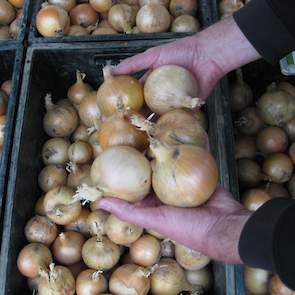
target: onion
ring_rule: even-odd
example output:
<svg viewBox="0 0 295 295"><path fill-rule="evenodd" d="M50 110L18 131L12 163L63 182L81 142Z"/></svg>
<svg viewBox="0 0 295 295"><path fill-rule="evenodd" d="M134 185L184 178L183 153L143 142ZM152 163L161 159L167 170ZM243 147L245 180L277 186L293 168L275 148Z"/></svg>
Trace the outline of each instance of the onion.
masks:
<svg viewBox="0 0 295 295"><path fill-rule="evenodd" d="M83 261L82 260L77 263L70 265L67 266L73 275L75 279L76 279L79 274L83 271L87 269L87 267Z"/></svg>
<svg viewBox="0 0 295 295"><path fill-rule="evenodd" d="M51 220L57 224L61 225L65 225L70 223L77 219L81 212L81 206L80 202L73 201L74 190L70 188L65 186L61 186L53 189L46 193L44 200L44 206L46 210L47 215Z"/></svg>
<svg viewBox="0 0 295 295"><path fill-rule="evenodd" d="M9 97L11 92L12 85L12 81L11 80L8 80L4 81L1 85L1 89L7 97Z"/></svg>
<svg viewBox="0 0 295 295"><path fill-rule="evenodd" d="M48 0L49 4L61 7L62 8L68 12L74 7L75 7L76 3L76 0Z"/></svg>
<svg viewBox="0 0 295 295"><path fill-rule="evenodd" d="M9 25L15 18L15 11L13 7L10 3L5 0L1 0L0 3L0 25Z"/></svg>
<svg viewBox="0 0 295 295"><path fill-rule="evenodd" d="M101 119L101 113L96 101L96 91L90 91L84 98L80 105L79 110L79 114L80 118L84 125L88 127L92 127L93 131L99 129L101 122L100 117Z"/></svg>
<svg viewBox="0 0 295 295"><path fill-rule="evenodd" d="M87 223L88 229L90 233L92 236L99 235L104 235L106 234L105 225L107 220L110 214L103 210L98 209L90 213L87 219Z"/></svg>
<svg viewBox="0 0 295 295"><path fill-rule="evenodd" d="M289 148L289 155L291 159L293 162L294 165L295 163L295 143L294 144L293 142Z"/></svg>
<svg viewBox="0 0 295 295"><path fill-rule="evenodd" d="M84 244L82 250L82 254L83 260L88 267L98 270L106 270L110 269L118 263L120 256L120 250L119 246L114 243L106 237L102 236L101 238L93 237L87 240Z"/></svg>
<svg viewBox="0 0 295 295"><path fill-rule="evenodd" d="M91 166L89 165L80 165L78 166L77 164L70 162L67 166L67 170L69 173L67 180L67 186L72 188L75 189L79 186L83 184L89 185L93 185L92 184L90 173L90 170Z"/></svg>
<svg viewBox="0 0 295 295"><path fill-rule="evenodd" d="M24 3L24 0L8 0L10 4L14 6L16 8L22 8Z"/></svg>
<svg viewBox="0 0 295 295"><path fill-rule="evenodd" d="M257 154L256 143L254 138L249 136L239 136L235 141L234 147L235 151L235 159L240 159L244 158L253 159L255 158Z"/></svg>
<svg viewBox="0 0 295 295"><path fill-rule="evenodd" d="M190 249L187 247L183 245L176 243L175 244L175 256L176 260L184 269L193 270L197 270L201 269L207 265L210 262L210 258L197 251Z"/></svg>
<svg viewBox="0 0 295 295"><path fill-rule="evenodd" d="M158 266L151 276L151 290L152 294L163 295L177 295L185 289L186 282L183 269L181 268L175 260L168 258L162 258Z"/></svg>
<svg viewBox="0 0 295 295"><path fill-rule="evenodd" d="M100 13L108 12L111 9L112 5L112 0L89 0L89 4L91 5L94 10Z"/></svg>
<svg viewBox="0 0 295 295"><path fill-rule="evenodd" d="M72 139L74 142L77 141L88 141L90 136L88 130L88 128L84 125L79 125L75 131L72 135Z"/></svg>
<svg viewBox="0 0 295 295"><path fill-rule="evenodd" d="M131 224L121 220L115 216L111 214L106 221L104 229L109 239L118 245L128 246L132 243L134 242L142 235L143 229Z"/></svg>
<svg viewBox="0 0 295 295"><path fill-rule="evenodd" d="M144 87L144 94L145 100L149 108L154 112L158 114L163 114L171 110L183 107L190 108L194 108L201 105L200 99L196 98L198 91L198 84L195 78L189 71L182 67L174 65L165 65L159 67L151 72L146 81Z"/></svg>
<svg viewBox="0 0 295 295"><path fill-rule="evenodd" d="M288 136L290 140L290 141L294 142L295 140L295 117L289 121L285 124L283 125L284 129L288 135Z"/></svg>
<svg viewBox="0 0 295 295"><path fill-rule="evenodd" d="M20 251L20 252L17 259L17 265L20 272L25 276L31 278L38 276L41 270L46 270L51 262L52 262L52 256L50 251L45 245L38 243L32 243L27 245Z"/></svg>
<svg viewBox="0 0 295 295"><path fill-rule="evenodd" d="M9 27L7 26L1 26L0 29L0 40L7 40L11 38L10 31Z"/></svg>
<svg viewBox="0 0 295 295"><path fill-rule="evenodd" d="M147 267L153 265L158 261L161 249L160 243L157 239L150 235L146 234L139 238L134 242L130 245L130 251L129 249L130 257L133 262L139 265Z"/></svg>
<svg viewBox="0 0 295 295"><path fill-rule="evenodd" d="M220 12L223 17L231 16L234 12L240 9L244 6L243 2L240 0L221 0L219 3L219 8Z"/></svg>
<svg viewBox="0 0 295 295"><path fill-rule="evenodd" d="M265 270L259 269L257 268L245 267L244 276L246 289L253 294L257 295L262 294L267 294L268 290L268 279L269 273Z"/></svg>
<svg viewBox="0 0 295 295"><path fill-rule="evenodd" d="M147 137L145 133L140 131L131 124L129 118L128 114L124 115L124 113L120 112L107 118L105 122L102 124L98 134L98 138L101 146L104 150L112 146L116 146L120 145L129 146L133 147L140 151L144 151L148 146L148 142Z"/></svg>
<svg viewBox="0 0 295 295"><path fill-rule="evenodd" d="M78 123L78 116L74 108L68 105L62 104L64 105L54 105L52 102L51 95L47 94L45 98L46 102L46 106L47 112L43 119L43 126L45 131L49 136L54 137L65 137L71 135L77 127Z"/></svg>
<svg viewBox="0 0 295 295"><path fill-rule="evenodd" d="M255 211L266 202L270 200L271 198L271 196L265 191L261 189L251 189L243 193L241 199L242 199L242 203L247 209L251 211Z"/></svg>
<svg viewBox="0 0 295 295"><path fill-rule="evenodd" d="M180 109L176 109L166 113L159 118L156 124L153 123L147 120L143 120L142 117L134 115L131 118L131 122L142 130L147 131L149 135L153 136L159 140L164 144L170 145L189 144L195 145L209 150L209 145L208 136L199 122L192 114L185 110Z"/></svg>
<svg viewBox="0 0 295 295"><path fill-rule="evenodd" d="M163 203L169 205L181 207L193 207L198 206L206 202L215 190L218 182L218 169L214 158L205 150L196 146L188 145L182 145L170 147L166 147L158 141L153 140L151 144L152 151L156 158L152 163L153 174L152 177L152 185L156 194Z"/></svg>
<svg viewBox="0 0 295 295"><path fill-rule="evenodd" d="M69 30L68 35L71 36L78 36L89 35L89 33L86 28L83 27L79 25L72 25Z"/></svg>
<svg viewBox="0 0 295 295"><path fill-rule="evenodd" d="M72 103L77 106L77 105L81 105L80 104L86 95L90 93L93 90L91 86L83 81L85 79L86 75L78 70L76 70L76 82L68 89L67 96Z"/></svg>
<svg viewBox="0 0 295 295"><path fill-rule="evenodd" d="M175 247L173 243L173 242L168 239L164 239L161 243L161 252L160 256L162 257L173 258L175 255Z"/></svg>
<svg viewBox="0 0 295 295"><path fill-rule="evenodd" d="M287 92L294 97L295 97L295 88L291 83L287 82L279 82L277 85L278 88Z"/></svg>
<svg viewBox="0 0 295 295"><path fill-rule="evenodd" d="M35 213L39 215L43 215L42 216L46 215L46 210L44 206L44 200L45 196L41 196L37 201L35 205Z"/></svg>
<svg viewBox="0 0 295 295"><path fill-rule="evenodd" d="M0 116L1 116L5 115L7 108L7 98L5 94L3 94L5 93L1 91L0 94Z"/></svg>
<svg viewBox="0 0 295 295"><path fill-rule="evenodd" d="M262 128L264 124L258 111L257 108L253 107L248 107L241 112L238 119L235 123L237 125L239 132L240 132L245 135L256 135L261 128Z"/></svg>
<svg viewBox="0 0 295 295"><path fill-rule="evenodd" d="M283 284L283 283L278 276L279 275L275 275L271 278L270 283L270 289L271 295L295 295L295 291L293 291Z"/></svg>
<svg viewBox="0 0 295 295"><path fill-rule="evenodd" d="M150 229L146 229L146 232L151 235L157 238L158 239L165 239L165 237L157 232Z"/></svg>
<svg viewBox="0 0 295 295"><path fill-rule="evenodd" d="M171 19L168 11L167 8L159 4L147 4L140 8L140 9L137 14L136 19L136 25L140 32L147 33L165 32L168 31L169 27L170 27Z"/></svg>
<svg viewBox="0 0 295 295"><path fill-rule="evenodd" d="M90 144L86 142L81 141L77 141L73 143L72 143L69 148L68 151L69 160L77 164L84 164L88 163L92 160L93 154L92 148Z"/></svg>
<svg viewBox="0 0 295 295"><path fill-rule="evenodd" d="M63 295L65 294L70 295L75 295L75 280L71 272L67 267L61 266L55 266L51 263L49 272L41 272L40 282L38 288L38 295Z"/></svg>
<svg viewBox="0 0 295 295"><path fill-rule="evenodd" d="M35 291L35 293L38 289L39 282L40 280L40 276L37 276L33 278L28 278L27 280L28 286L31 291Z"/></svg>
<svg viewBox="0 0 295 295"><path fill-rule="evenodd" d="M197 9L197 1L191 0L171 0L169 6L170 13L175 17L186 14L193 15L193 16L196 15Z"/></svg>
<svg viewBox="0 0 295 295"><path fill-rule="evenodd" d="M70 265L79 262L82 258L82 247L84 243L85 240L82 234L79 233L74 231L67 231L69 232L64 232L60 233L56 240L54 242L52 248L52 252L54 257L56 261L64 265Z"/></svg>
<svg viewBox="0 0 295 295"><path fill-rule="evenodd" d="M171 28L171 32L187 33L190 32L198 32L200 28L200 25L197 19L194 17L190 15L179 15L172 23Z"/></svg>
<svg viewBox="0 0 295 295"><path fill-rule="evenodd" d="M147 271L138 266L134 264L127 264L119 267L115 270L111 276L109 284L109 288L112 293L119 295L127 295L131 294L136 295L145 295L149 293L150 287L150 279L148 278Z"/></svg>
<svg viewBox="0 0 295 295"><path fill-rule="evenodd" d="M295 198L295 175L293 175L289 181L287 185L289 192L292 198Z"/></svg>
<svg viewBox="0 0 295 295"><path fill-rule="evenodd" d="M51 165L49 164L56 165L65 165L68 161L69 160L68 155L68 149L70 145L69 141L62 138L52 138L48 140L47 140L43 146L42 151L42 159L44 164L47 165Z"/></svg>
<svg viewBox="0 0 295 295"><path fill-rule="evenodd" d="M132 28L135 24L136 15L136 11L132 8L132 6L125 4L116 4L110 8L108 15L108 20L111 25L117 32L126 33L130 33L132 29Z"/></svg>
<svg viewBox="0 0 295 295"><path fill-rule="evenodd" d="M293 164L290 158L286 155L282 153L276 153L269 156L269 157L265 159L262 169L266 176L268 176L271 181L278 183L282 183L286 182L291 178L293 170Z"/></svg>
<svg viewBox="0 0 295 295"><path fill-rule="evenodd" d="M286 134L282 128L273 126L275 127L270 126L263 129L258 133L256 140L256 144L258 149L265 155L278 152L284 152L288 146L288 138Z"/></svg>
<svg viewBox="0 0 295 295"><path fill-rule="evenodd" d="M169 5L169 2L171 1L167 0L139 0L138 3L139 1L139 6L142 7L145 5L152 4L158 4L166 7L167 9Z"/></svg>
<svg viewBox="0 0 295 295"><path fill-rule="evenodd" d="M87 269L80 273L77 278L76 283L76 291L77 295L95 295L100 294L108 289L108 286L106 278L99 271L91 269Z"/></svg>
<svg viewBox="0 0 295 295"><path fill-rule="evenodd" d="M90 136L88 141L91 145L92 146L93 154L94 158L98 157L101 153L103 151L101 146L98 140L98 131L95 131L95 132L90 135L92 136Z"/></svg>
<svg viewBox="0 0 295 295"><path fill-rule="evenodd" d="M39 175L38 180L39 185L42 190L42 191L47 192L52 189L59 186L64 185L66 184L67 174L64 168L60 166L56 165L49 165L44 167L41 171Z"/></svg>
<svg viewBox="0 0 295 295"><path fill-rule="evenodd" d="M278 89L275 85L271 85L266 93L262 95L258 101L258 108L260 112L261 116L265 123L272 125L279 126L287 122L295 117L295 98L287 92L283 90Z"/></svg>
<svg viewBox="0 0 295 295"><path fill-rule="evenodd" d="M239 159L237 164L238 172L238 178L241 185L247 187L254 187L258 185L263 180L267 180L267 178L263 174L261 168L255 161L248 159Z"/></svg>
<svg viewBox="0 0 295 295"><path fill-rule="evenodd" d="M44 244L48 246L56 239L57 235L57 228L55 224L50 220L47 217L43 216L36 215L30 219L26 224L25 229L25 235L28 242L33 243L40 243Z"/></svg>
<svg viewBox="0 0 295 295"><path fill-rule="evenodd" d="M142 154L132 147L124 146L115 146L103 151L95 160L91 168L91 177L93 184L97 187L89 187L85 185L79 188L76 195L77 199L92 201L96 200L102 196L111 197L116 197L131 202L136 202L141 200L149 193L151 184L151 169L149 161Z"/></svg>
<svg viewBox="0 0 295 295"><path fill-rule="evenodd" d="M77 219L74 221L68 224L64 227L65 231L73 231L78 232L82 234L87 237L89 236L89 231L88 226L87 219L90 214L90 213L89 209L85 208L82 208L81 212Z"/></svg>
<svg viewBox="0 0 295 295"><path fill-rule="evenodd" d="M0 117L0 146L3 146L5 133L6 117L5 115L1 116ZM1 152L2 154L2 151Z"/></svg>
<svg viewBox="0 0 295 295"><path fill-rule="evenodd" d="M41 8L37 14L36 19L36 27L38 31L42 36L47 37L59 37L67 34L69 30L70 22L70 20L67 11L60 7L52 5L48 5Z"/></svg>
<svg viewBox="0 0 295 295"><path fill-rule="evenodd" d="M92 6L87 3L82 3L84 4L79 4L70 10L69 14L70 14L71 23L74 25L81 25L81 26L86 28L90 26L91 25L95 25L98 20L98 15L96 11L92 8Z"/></svg>
<svg viewBox="0 0 295 295"><path fill-rule="evenodd" d="M199 270L185 270L185 275L187 282L193 286L193 287L200 288L205 291L209 290L212 286L213 282L213 279L210 270L209 271L208 267L206 267Z"/></svg>
<svg viewBox="0 0 295 295"><path fill-rule="evenodd" d="M279 197L285 197L289 198L290 196L286 188L281 184L274 183L270 183L268 182L265 186L264 191L266 191L268 195L272 198Z"/></svg>
<svg viewBox="0 0 295 295"><path fill-rule="evenodd" d="M105 28L101 27L103 28L98 28L93 31L92 34L93 35L97 35L112 34L118 34L118 32L111 28Z"/></svg>
<svg viewBox="0 0 295 295"><path fill-rule="evenodd" d="M97 92L97 102L99 107L101 111L105 116L109 116L118 111L118 106L122 106L126 109L130 109L132 111L139 111L143 105L144 102L142 86L135 78L126 75L114 76L111 75L111 70L110 66L106 66L103 70L104 79L104 83L100 86Z"/></svg>

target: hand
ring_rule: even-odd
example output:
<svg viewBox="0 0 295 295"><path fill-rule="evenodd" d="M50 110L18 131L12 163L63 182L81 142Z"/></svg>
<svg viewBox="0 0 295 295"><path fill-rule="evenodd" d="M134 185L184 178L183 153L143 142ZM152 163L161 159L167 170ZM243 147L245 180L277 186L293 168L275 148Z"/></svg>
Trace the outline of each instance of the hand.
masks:
<svg viewBox="0 0 295 295"><path fill-rule="evenodd" d="M180 208L164 205L154 196L150 196L136 204L130 204L120 199L114 198L103 198L100 202L101 208L112 213L122 220L141 227L153 230L168 238L206 255L213 259L229 263L242 263L238 251L238 245L241 232L251 213L251 212L243 208L241 204L234 200L229 192L219 187L206 204L196 208Z"/></svg>

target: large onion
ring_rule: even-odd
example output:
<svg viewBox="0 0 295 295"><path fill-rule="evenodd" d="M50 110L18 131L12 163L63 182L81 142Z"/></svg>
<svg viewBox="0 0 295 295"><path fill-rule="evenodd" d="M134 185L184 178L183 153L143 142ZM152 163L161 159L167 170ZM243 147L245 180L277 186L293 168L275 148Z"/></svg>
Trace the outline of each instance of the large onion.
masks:
<svg viewBox="0 0 295 295"><path fill-rule="evenodd" d="M155 192L161 201L166 204L181 207L194 207L202 204L206 202L215 190L218 182L218 169L214 158L205 150L196 146L188 145L182 145L170 147L165 146L156 140L152 142L151 147L152 151L156 158L152 164L153 173L152 178L152 185Z"/></svg>
<svg viewBox="0 0 295 295"><path fill-rule="evenodd" d="M145 295L149 293L150 287L150 280L147 275L145 270L138 266L134 264L127 264L119 267L115 270L111 276L109 284L110 291L118 295Z"/></svg>
<svg viewBox="0 0 295 295"><path fill-rule="evenodd" d="M136 79L130 76L124 75L116 76L112 76L110 66L106 66L103 70L104 79L104 83L100 86L97 92L97 102L101 111L104 115L108 116L118 111L118 106L122 106L122 104L125 109L129 109L135 111L139 111L141 108L144 102L142 86Z"/></svg>
<svg viewBox="0 0 295 295"><path fill-rule="evenodd" d="M186 14L193 15L193 17L196 13L197 9L197 3L199 2L192 0L171 0L169 6L170 13L175 17Z"/></svg>
<svg viewBox="0 0 295 295"><path fill-rule="evenodd" d="M111 9L112 5L112 0L89 0L89 4L91 5L94 10L100 13L108 12Z"/></svg>
<svg viewBox="0 0 295 295"><path fill-rule="evenodd" d="M69 141L62 138L52 138L45 142L43 146L42 151L42 155L43 163L47 165L53 164L54 165L65 165L68 161L68 149L70 145Z"/></svg>
<svg viewBox="0 0 295 295"><path fill-rule="evenodd" d="M271 196L265 191L261 189L252 189L243 193L241 199L242 197L242 203L248 210L255 211L266 202L270 200L271 198Z"/></svg>
<svg viewBox="0 0 295 295"><path fill-rule="evenodd" d="M70 24L70 20L66 10L58 6L50 5L49 5L42 8L39 11L36 17L36 27L38 31L42 36L47 37L59 37L64 35L68 33Z"/></svg>
<svg viewBox="0 0 295 295"><path fill-rule="evenodd" d="M91 5L87 3L82 3L84 4L79 4L70 10L69 15L70 13L71 24L77 25L81 25L81 26L86 28L90 26L91 25L95 25L98 20L98 16L97 12L93 9Z"/></svg>
<svg viewBox="0 0 295 295"><path fill-rule="evenodd" d="M169 29L171 21L171 18L167 9L167 8L159 4L148 4L142 7L141 7L137 14L136 19L136 25L140 32L146 33L150 33L165 32Z"/></svg>
<svg viewBox="0 0 295 295"><path fill-rule="evenodd" d="M196 98L198 93L198 83L194 77L189 71L182 67L174 65L165 65L159 67L151 72L146 81L144 87L144 94L145 100L149 108L154 112L158 114L164 114L170 110L184 107L187 108L194 108L201 105L200 99Z"/></svg>
<svg viewBox="0 0 295 295"><path fill-rule="evenodd" d="M234 147L235 151L235 159L240 159L244 158L253 159L256 157L257 153L256 143L254 137L246 136L239 136L235 141Z"/></svg>
<svg viewBox="0 0 295 295"><path fill-rule="evenodd" d="M119 245L129 246L130 244L134 242L142 235L143 229L123 221L111 214L108 218L105 224L105 230L106 234L110 240Z"/></svg>
<svg viewBox="0 0 295 295"><path fill-rule="evenodd" d="M68 12L69 11L76 5L76 0L48 0L49 4L50 4L61 7L62 8Z"/></svg>
<svg viewBox="0 0 295 295"><path fill-rule="evenodd" d="M15 16L15 11L13 7L10 3L5 0L1 0L0 3L0 25L8 25L14 20Z"/></svg>
<svg viewBox="0 0 295 295"><path fill-rule="evenodd" d="M66 184L67 174L64 168L60 166L56 165L49 165L44 167L41 171L39 175L38 180L39 185L42 190L42 191L47 192L52 189L59 186L64 185Z"/></svg>
<svg viewBox="0 0 295 295"><path fill-rule="evenodd" d="M99 235L104 235L106 234L105 225L109 216L109 213L99 209L97 209L90 213L87 219L87 223L89 231L92 236Z"/></svg>
<svg viewBox="0 0 295 295"><path fill-rule="evenodd" d="M267 271L265 270L254 268L249 267L245 267L244 276L246 289L252 294L258 295L263 294L267 294L268 288L268 277L269 275Z"/></svg>
<svg viewBox="0 0 295 295"><path fill-rule="evenodd" d="M270 289L271 295L295 295L295 291L294 291L290 289L286 286L283 283L278 276L279 275L275 275L271 278L270 283Z"/></svg>
<svg viewBox="0 0 295 295"><path fill-rule="evenodd" d="M200 25L197 19L194 17L190 15L179 15L172 23L171 28L171 32L186 33L199 31L200 27Z"/></svg>

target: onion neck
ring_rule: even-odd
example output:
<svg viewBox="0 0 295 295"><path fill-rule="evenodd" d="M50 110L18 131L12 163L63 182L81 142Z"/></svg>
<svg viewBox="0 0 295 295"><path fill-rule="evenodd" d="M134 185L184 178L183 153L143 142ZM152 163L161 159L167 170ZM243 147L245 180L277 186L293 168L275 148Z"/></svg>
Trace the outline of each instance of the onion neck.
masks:
<svg viewBox="0 0 295 295"><path fill-rule="evenodd" d="M81 72L78 70L76 70L76 83L79 84L83 84L83 80L85 79L86 75L86 74Z"/></svg>
<svg viewBox="0 0 295 295"><path fill-rule="evenodd" d="M103 73L104 81L105 81L112 78L112 68L110 64L106 65L103 69Z"/></svg>
<svg viewBox="0 0 295 295"><path fill-rule="evenodd" d="M149 136L153 136L155 133L156 128L156 124L152 122L151 122L147 119L146 119L139 115L132 115L131 114L130 119L131 124L138 128L140 129L138 130L145 131Z"/></svg>
<svg viewBox="0 0 295 295"><path fill-rule="evenodd" d="M164 145L158 140L153 138L150 138L150 148L152 151L155 157L158 162L165 162L172 158L173 150L172 148Z"/></svg>
<svg viewBox="0 0 295 295"><path fill-rule="evenodd" d="M55 105L52 101L52 95L49 93L47 93L45 97L45 107L47 111L49 111L53 109L54 109Z"/></svg>

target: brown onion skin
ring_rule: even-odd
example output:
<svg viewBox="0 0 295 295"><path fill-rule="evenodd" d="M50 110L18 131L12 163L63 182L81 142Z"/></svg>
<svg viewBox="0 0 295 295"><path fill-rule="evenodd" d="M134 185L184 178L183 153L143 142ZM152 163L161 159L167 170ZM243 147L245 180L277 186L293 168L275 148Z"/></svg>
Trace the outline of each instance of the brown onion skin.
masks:
<svg viewBox="0 0 295 295"><path fill-rule="evenodd" d="M219 8L221 16L221 18L224 18L230 16L236 11L243 7L244 5L244 3L240 0L234 1L234 2L230 0L221 0L219 3ZM249 0L245 0L247 1Z"/></svg>
<svg viewBox="0 0 295 295"><path fill-rule="evenodd" d="M206 291L210 289L212 287L213 281L212 275L211 272L208 267L205 267L205 268L198 270L185 270L185 275L187 282L193 286L193 288L196 287L200 287L204 290Z"/></svg>
<svg viewBox="0 0 295 295"><path fill-rule="evenodd" d="M289 198L290 196L289 192L288 191L282 184L272 183L267 183L263 188L267 193L269 195L273 198L282 197Z"/></svg>
<svg viewBox="0 0 295 295"><path fill-rule="evenodd" d="M242 203L247 209L251 211L255 211L266 202L270 200L271 198L271 196L265 191L261 189L252 189L243 193L241 199L242 199Z"/></svg>
<svg viewBox="0 0 295 295"><path fill-rule="evenodd" d="M167 0L139 0L138 3L139 1L139 6L141 7L148 4L159 4L166 7L167 9L169 5L169 2L171 1Z"/></svg>
<svg viewBox="0 0 295 295"><path fill-rule="evenodd" d="M82 258L82 247L85 241L85 239L82 234L79 233L74 231L67 231L69 232L64 232L60 234L54 242L52 248L52 252L54 257L56 261L64 265L70 265L79 262Z"/></svg>
<svg viewBox="0 0 295 295"><path fill-rule="evenodd" d="M286 182L291 178L293 170L293 164L290 158L286 155L282 153L275 153L266 158L263 164L262 169L265 175L272 181L278 183L282 183Z"/></svg>
<svg viewBox="0 0 295 295"><path fill-rule="evenodd" d="M16 8L20 9L21 8L23 7L24 1L25 0L8 0L10 4Z"/></svg>
<svg viewBox="0 0 295 295"><path fill-rule="evenodd" d="M63 138L52 138L50 139L44 143L42 150L42 159L44 164L47 165L53 164L58 165L65 165L68 161L69 160L68 155L68 149L70 145L69 141Z"/></svg>
<svg viewBox="0 0 295 295"><path fill-rule="evenodd" d="M62 8L68 12L76 5L76 0L48 0L49 4L61 7Z"/></svg>
<svg viewBox="0 0 295 295"><path fill-rule="evenodd" d="M46 217L37 215L33 217L26 223L25 230L25 235L28 242L33 243L41 243L46 245L47 246L51 245L54 240L56 239L58 231L56 225Z"/></svg>
<svg viewBox="0 0 295 295"><path fill-rule="evenodd" d="M92 236L99 235L105 235L106 233L105 228L105 224L109 216L109 213L105 211L100 209L95 209L97 210L93 210L89 215L86 221L87 222L87 226L89 231Z"/></svg>
<svg viewBox="0 0 295 295"><path fill-rule="evenodd" d="M295 295L295 291L294 291L290 289L285 285L284 284L280 279L278 275L275 275L271 278L270 283L270 291L271 295Z"/></svg>
<svg viewBox="0 0 295 295"><path fill-rule="evenodd" d="M68 150L68 152L69 160L77 164L85 164L89 163L92 159L93 157L93 153L91 145L89 143L82 141L77 141L73 143L72 143Z"/></svg>
<svg viewBox="0 0 295 295"><path fill-rule="evenodd" d="M277 86L278 88L287 92L294 97L295 97L295 88L292 84L288 82L283 81L278 83L277 82Z"/></svg>
<svg viewBox="0 0 295 295"><path fill-rule="evenodd" d="M171 27L171 32L185 33L194 32L198 32L200 28L200 25L197 19L194 17L190 15L181 15L179 16L173 20Z"/></svg>
<svg viewBox="0 0 295 295"><path fill-rule="evenodd" d="M67 186L72 188L75 189L81 185L84 184L91 186L92 184L90 173L91 165L86 164L84 165L79 165L79 166L75 164L68 164L71 165L70 171L70 172L67 179Z"/></svg>
<svg viewBox="0 0 295 295"><path fill-rule="evenodd" d="M289 192L292 198L295 198L295 174L294 174L289 181L287 185L288 189Z"/></svg>
<svg viewBox="0 0 295 295"><path fill-rule="evenodd" d="M194 16L195 14L196 16L197 8L197 2L193 0L171 0L169 6L170 13L175 17L186 14Z"/></svg>
<svg viewBox="0 0 295 295"><path fill-rule="evenodd" d="M91 25L95 25L98 20L98 15L96 11L89 4L85 3L77 5L69 11L71 22L74 25L81 25L81 26L86 28L90 26Z"/></svg>
<svg viewBox="0 0 295 295"><path fill-rule="evenodd" d="M20 272L25 276L29 278L33 278L37 276L41 270L46 270L51 262L52 262L52 256L50 250L44 245L40 243L31 243L24 247L20 252L17 259L17 265Z"/></svg>
<svg viewBox="0 0 295 295"><path fill-rule="evenodd" d="M80 141L78 140L84 141L88 141L90 136L88 133L88 127L85 127L87 126L81 124L81 126L80 124L72 135L72 141Z"/></svg>
<svg viewBox="0 0 295 295"><path fill-rule="evenodd" d="M256 157L257 153L257 151L255 139L254 137L246 136L239 136L235 141L234 147L235 153L235 159L243 159L241 158L253 159Z"/></svg>
<svg viewBox="0 0 295 295"><path fill-rule="evenodd" d="M94 158L96 158L101 154L103 150L98 140L98 131L96 131L92 133L88 140L89 143L91 144L93 152Z"/></svg>
<svg viewBox="0 0 295 295"><path fill-rule="evenodd" d="M1 0L0 3L0 25L8 25L14 20L16 15L13 7L10 3L5 0Z"/></svg>
<svg viewBox="0 0 295 295"><path fill-rule="evenodd" d="M83 27L78 25L72 25L69 30L68 35L71 36L80 36L89 35L89 33L86 29L86 28Z"/></svg>
<svg viewBox="0 0 295 295"><path fill-rule="evenodd" d="M278 152L284 152L288 146L288 139L287 135L283 129L279 127L274 126L270 126L263 129L257 134L256 141L257 148L265 155Z"/></svg>
<svg viewBox="0 0 295 295"><path fill-rule="evenodd" d="M4 115L2 116L0 116L0 146L2 147L4 142L5 130L6 120L6 116ZM2 149L1 152L2 154Z"/></svg>
<svg viewBox="0 0 295 295"><path fill-rule="evenodd" d="M289 151L288 153L294 165L295 163L295 143L292 143L290 147L289 146Z"/></svg>

